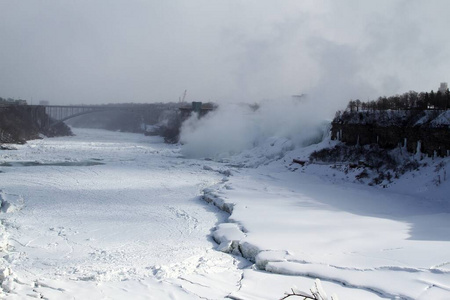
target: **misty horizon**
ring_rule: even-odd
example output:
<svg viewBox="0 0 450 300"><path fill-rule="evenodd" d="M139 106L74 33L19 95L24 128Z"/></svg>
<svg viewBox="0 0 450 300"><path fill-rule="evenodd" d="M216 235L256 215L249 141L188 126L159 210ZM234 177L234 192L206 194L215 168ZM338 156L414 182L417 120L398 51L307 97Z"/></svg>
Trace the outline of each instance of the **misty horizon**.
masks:
<svg viewBox="0 0 450 300"><path fill-rule="evenodd" d="M445 14L450 7L450 3L446 1L421 2L417 1L382 1L361 3L357 1L285 1L281 3L268 1L239 1L211 2L204 0L194 2L118 1L36 2L28 1L0 2L0 37L2 44L0 51L0 97L26 99L36 104L43 99L53 104L83 104L177 102L187 89L186 101L219 102L259 102L263 100L277 101L292 95L306 93L323 106L340 108L351 98L365 99L405 92L411 90L422 91L437 90L439 83L448 81L449 57L449 41L444 38L449 21Z"/></svg>

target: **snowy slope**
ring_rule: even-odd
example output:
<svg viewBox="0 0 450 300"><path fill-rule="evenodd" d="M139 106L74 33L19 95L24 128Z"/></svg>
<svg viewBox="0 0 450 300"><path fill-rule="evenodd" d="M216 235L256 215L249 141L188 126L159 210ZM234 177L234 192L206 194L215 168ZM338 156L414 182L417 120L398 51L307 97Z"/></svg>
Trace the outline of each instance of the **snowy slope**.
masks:
<svg viewBox="0 0 450 300"><path fill-rule="evenodd" d="M339 287L333 287L341 299L368 299L368 295L359 297L355 291L368 292L374 297L408 299L450 299L450 202L448 196L450 192L450 180L443 181L437 186L434 181L436 164L443 166L439 171L441 175L450 170L446 163L449 159L429 159L428 167L406 174L386 189L367 186L351 180L351 175L331 169L329 165L291 165L293 157L304 161L315 148L333 143L325 140L322 145L315 145L290 152L280 160L254 169L242 169L234 172L227 182L206 190L206 198L223 205L227 205L233 208L229 221L236 224L246 236L235 240L230 250L235 253L237 247L243 256L255 262L255 269L277 274L314 278L320 278L329 283L338 283ZM243 289L232 294L237 297L257 299L262 295L274 290L271 284L266 289L259 287L256 294L254 283L243 278ZM267 273L255 272L252 280L267 280Z"/></svg>

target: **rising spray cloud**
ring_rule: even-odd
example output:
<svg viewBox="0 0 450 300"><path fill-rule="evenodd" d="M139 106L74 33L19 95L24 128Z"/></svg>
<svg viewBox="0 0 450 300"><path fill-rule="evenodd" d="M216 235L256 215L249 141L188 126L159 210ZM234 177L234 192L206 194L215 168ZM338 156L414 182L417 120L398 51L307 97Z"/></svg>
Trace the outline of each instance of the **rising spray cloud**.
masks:
<svg viewBox="0 0 450 300"><path fill-rule="evenodd" d="M323 122L326 116L320 109L314 106L314 102L310 99L303 97L299 99L295 97L288 97L280 99L263 101L255 107L247 104L223 104L215 111L200 119L194 115L183 124L181 132L181 141L184 145L183 152L187 157L206 157L218 159L231 156L264 144L269 139L273 141L277 139L291 140L293 146L303 146L318 138L323 132Z"/></svg>

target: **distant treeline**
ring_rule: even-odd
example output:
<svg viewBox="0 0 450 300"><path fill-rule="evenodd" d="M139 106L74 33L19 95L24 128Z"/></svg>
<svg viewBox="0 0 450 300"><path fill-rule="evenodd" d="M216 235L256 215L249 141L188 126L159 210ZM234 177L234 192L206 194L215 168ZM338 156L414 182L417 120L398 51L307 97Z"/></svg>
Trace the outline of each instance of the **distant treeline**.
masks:
<svg viewBox="0 0 450 300"><path fill-rule="evenodd" d="M16 100L11 98L7 98L7 99L0 97L0 106L1 104L16 105L27 105L27 101L22 99L16 99Z"/></svg>
<svg viewBox="0 0 450 300"><path fill-rule="evenodd" d="M410 91L400 95L396 95L387 97L383 96L375 100L370 100L365 102L358 100L350 100L346 109L351 112L385 110L446 110L450 109L450 93L448 88L445 92L440 91L436 92L433 91L429 92L422 92L418 93L414 91Z"/></svg>

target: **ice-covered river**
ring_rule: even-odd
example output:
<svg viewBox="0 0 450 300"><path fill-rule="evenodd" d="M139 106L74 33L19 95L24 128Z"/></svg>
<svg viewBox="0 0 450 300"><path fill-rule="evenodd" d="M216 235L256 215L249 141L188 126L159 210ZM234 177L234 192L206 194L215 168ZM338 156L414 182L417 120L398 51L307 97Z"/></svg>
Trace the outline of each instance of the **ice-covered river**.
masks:
<svg viewBox="0 0 450 300"><path fill-rule="evenodd" d="M450 172L449 159L435 160L428 158L429 167L404 176L388 189L372 187L349 181L345 172L340 173L326 165L311 165L303 167L291 164L293 158L306 157L316 147L285 150L283 139L277 139L230 159L230 164L186 158L181 155L179 146L163 144L160 138L134 134L92 130L75 130L77 136L31 141L15 150L0 151L0 185L1 211L0 242L1 252L0 266L1 298L20 299L29 297L55 299L279 299L294 286L307 291L316 278L321 278L326 291L338 293L340 299L450 299L450 206L448 199L450 185L447 180L438 186L431 181L437 170L434 164L443 165L439 172ZM260 161L259 167L237 168L248 161ZM203 192L207 198L232 214L225 213L202 199ZM211 236L221 243L216 245Z"/></svg>
<svg viewBox="0 0 450 300"><path fill-rule="evenodd" d="M201 276L208 274L209 278L226 279L215 291L218 297L226 295L226 289L233 290L241 276L233 257L214 250L215 244L208 236L212 228L228 215L200 199L203 188L219 182L223 175L203 169L200 161L181 158L177 148L165 144L158 138L134 134L92 130L75 130L77 136L32 141L15 151L1 151L0 184L2 199L13 205L2 215L5 256L1 263L4 270L3 289L11 299L27 295L54 299L61 298L93 299L108 298L122 299L153 298L198 298L181 287L184 280L190 282L189 276Z"/></svg>

